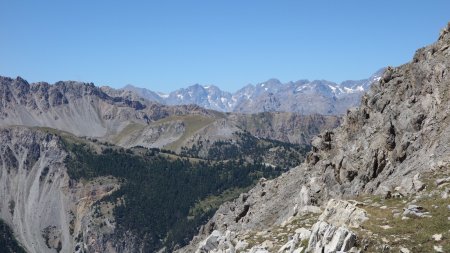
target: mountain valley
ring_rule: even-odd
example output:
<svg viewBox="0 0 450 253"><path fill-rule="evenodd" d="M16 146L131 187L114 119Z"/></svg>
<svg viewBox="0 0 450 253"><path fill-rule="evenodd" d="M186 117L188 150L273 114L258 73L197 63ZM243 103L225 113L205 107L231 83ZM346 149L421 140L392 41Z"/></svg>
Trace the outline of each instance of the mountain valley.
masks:
<svg viewBox="0 0 450 253"><path fill-rule="evenodd" d="M302 162L310 148L310 139L322 130L336 127L341 122L338 116L305 115L279 112L254 114L225 113L204 109L196 105L166 106L146 100L138 96L111 96L92 84L67 81L53 84L43 83L30 84L22 78L0 77L1 151L2 171L0 175L2 203L0 211L8 253L17 246L11 238L11 231L25 252L44 252L139 251L152 252L163 247L167 252L188 243L190 239L222 203L235 198L252 187L261 178L273 178ZM110 89L107 93L114 95L116 91Z"/></svg>
<svg viewBox="0 0 450 253"><path fill-rule="evenodd" d="M382 69L368 79L337 84L326 81L300 81L283 84L277 80L247 86L232 94L211 86L195 85L166 95L130 86L120 89L73 81L29 83L22 78L0 77L0 252L58 253L113 252L277 253L364 252L450 252L450 43L450 22L441 32L435 43L417 50L411 61L400 66Z"/></svg>

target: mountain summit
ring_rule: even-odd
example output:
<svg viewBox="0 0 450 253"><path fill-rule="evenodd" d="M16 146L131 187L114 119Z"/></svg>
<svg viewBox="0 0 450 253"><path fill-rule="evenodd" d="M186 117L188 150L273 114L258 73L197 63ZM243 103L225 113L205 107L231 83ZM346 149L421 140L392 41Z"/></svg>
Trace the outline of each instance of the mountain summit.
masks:
<svg viewBox="0 0 450 253"><path fill-rule="evenodd" d="M195 104L204 108L227 112L251 113L280 111L281 112L295 112L305 114L316 114L333 115L344 114L348 108L357 106L361 96L367 91L372 83L379 80L385 68L382 68L367 79L352 81L353 80L345 81L339 84L324 80L317 80L313 81L301 80L294 82L282 83L276 79L270 79L265 82L254 85L248 85L239 90L234 93L223 91L219 88L213 85L203 86L197 84L174 91L168 94L159 93L130 85L125 86L122 90L127 91L131 91L148 100L168 105L178 105Z"/></svg>

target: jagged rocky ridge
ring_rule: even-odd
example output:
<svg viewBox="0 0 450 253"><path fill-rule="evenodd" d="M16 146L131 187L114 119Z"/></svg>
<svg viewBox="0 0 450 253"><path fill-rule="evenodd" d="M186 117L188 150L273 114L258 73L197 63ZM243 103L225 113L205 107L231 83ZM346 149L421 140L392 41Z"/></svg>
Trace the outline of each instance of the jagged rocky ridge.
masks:
<svg viewBox="0 0 450 253"><path fill-rule="evenodd" d="M334 116L323 116L317 115L305 116L295 113L268 113L252 116L240 114L226 114L204 109L196 105L168 106L155 103L141 98L135 94L124 95L116 90L95 87L92 83L66 82L59 82L53 85L46 83L35 83L31 84L19 77L15 79L0 76L0 126L18 125L47 127L65 131L76 135L96 138L126 147L140 146L162 148L180 151L181 147L189 147L201 137L211 141L235 139L233 133L247 131L262 138L266 138L303 145L308 144L311 137L323 129L333 128L339 124L339 118Z"/></svg>
<svg viewBox="0 0 450 253"><path fill-rule="evenodd" d="M409 201L426 203L427 199L434 198L436 210L446 210L446 188L433 189L447 179L440 179L434 183L432 178L449 174L450 162L450 128L448 115L450 106L450 23L441 33L437 42L416 52L411 62L395 68L388 68L378 82L373 84L369 92L363 96L360 108L348 110L341 126L333 131L325 131L312 141L313 149L309 154L306 162L274 180L262 181L252 190L234 201L222 205L198 236L181 252L303 252L305 248L309 252L363 251L371 246L360 239L364 233L357 229L363 221L351 226L346 221L346 216L330 221L324 212L319 218L309 219L322 212L321 207L328 205L327 209L337 205L329 199L360 198L366 196L379 195L384 198L401 197L403 205ZM276 229L287 225L294 237L289 242L293 247L275 248L273 240L277 235ZM436 246L424 250L442 252L449 249L449 241L442 241L442 234L436 234L423 242L436 241ZM380 247L372 250L378 252L388 252L391 246L402 252L416 252L385 240ZM317 221L306 233L292 231L300 228L292 221L307 220L308 225ZM344 202L333 214L346 213L357 208L354 203ZM405 207L405 216L414 213L423 218L423 209L414 206ZM439 217L437 223L447 227L449 222L445 217ZM251 238L263 237L261 244L251 245ZM295 241L302 235L306 241L306 246ZM423 253L422 245L418 242L413 247ZM414 229L422 230L433 225L425 224ZM420 236L415 230L410 236ZM387 215L379 220L392 216L393 211ZM373 204L364 210L377 207Z"/></svg>
<svg viewBox="0 0 450 253"><path fill-rule="evenodd" d="M301 80L294 82L282 83L276 79L270 79L265 82L254 85L248 85L233 93L223 91L214 85L202 86L198 84L174 91L168 94L159 93L130 85L125 86L122 90L122 94L128 94L130 91L140 96L149 100L164 104L171 105L196 104L204 108L227 112L253 113L278 111L281 112L295 112L303 114L308 114L339 115L344 114L347 109L358 105L361 97L369 88L371 84L379 79L384 70L382 68L367 79L352 81L345 81L339 84L324 80ZM103 89L109 90L108 86Z"/></svg>
<svg viewBox="0 0 450 253"><path fill-rule="evenodd" d="M19 77L15 79L0 76L0 111L1 125L17 125L50 127L73 133L81 136L102 137L116 134L131 122L147 124L172 115L195 114L209 116L210 112L195 105L172 107L157 104L142 100L133 100L122 97L113 97L108 95L91 83L83 83L70 81L64 82L58 82L53 85L43 82L30 84L25 80Z"/></svg>

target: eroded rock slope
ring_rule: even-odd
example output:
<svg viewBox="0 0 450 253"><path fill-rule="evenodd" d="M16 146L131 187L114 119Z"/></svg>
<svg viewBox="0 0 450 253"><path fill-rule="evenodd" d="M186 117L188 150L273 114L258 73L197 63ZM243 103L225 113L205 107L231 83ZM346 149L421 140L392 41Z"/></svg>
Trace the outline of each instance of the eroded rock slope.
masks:
<svg viewBox="0 0 450 253"><path fill-rule="evenodd" d="M114 178L100 178L87 182L79 182L69 179L64 161L67 154L61 146L60 138L55 135L36 130L20 127L0 128L1 151L0 156L0 217L12 228L17 239L28 252L80 252L100 250L107 250L111 243L109 235L114 231L114 218L106 216L99 218L95 216L92 207L95 202L117 189L119 185ZM101 228L95 224L100 219L109 225Z"/></svg>
<svg viewBox="0 0 450 253"><path fill-rule="evenodd" d="M450 162L450 128L448 115L450 108L450 24L441 33L437 42L416 52L412 61L399 67L387 69L379 82L375 83L367 94L363 96L360 107L348 111L340 127L332 131L323 132L312 141L313 148L304 164L271 181L261 181L254 189L232 202L224 204L188 247L184 251L214 252L224 245L220 240L206 251L201 248L203 239L207 238L214 230L216 234L234 234L237 240L225 240L240 251L267 252L267 248L263 249L241 247L243 243L237 244L253 231L257 233L268 230L275 226L281 226L294 218L321 212L320 206L325 206L329 199L355 198L359 196L377 194L387 198L394 196L407 196L423 190L426 186L422 181L421 176L437 170L448 170ZM322 242L328 228L316 224L314 230L323 232L321 238L309 239L308 249L313 252L335 252ZM344 242L350 234L341 229L342 238L337 241ZM333 250L350 250L350 245ZM326 235L331 239L335 232Z"/></svg>

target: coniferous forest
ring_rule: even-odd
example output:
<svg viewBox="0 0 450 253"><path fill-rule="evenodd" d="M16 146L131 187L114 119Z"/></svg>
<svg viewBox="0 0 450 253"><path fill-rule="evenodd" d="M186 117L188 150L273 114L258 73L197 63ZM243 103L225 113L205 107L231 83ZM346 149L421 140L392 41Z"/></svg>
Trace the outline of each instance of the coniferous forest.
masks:
<svg viewBox="0 0 450 253"><path fill-rule="evenodd" d="M24 253L26 252L20 245L14 237L13 232L9 226L0 219L0 252L5 253Z"/></svg>
<svg viewBox="0 0 450 253"><path fill-rule="evenodd" d="M68 167L69 176L74 180L87 179L103 176L113 176L121 181L121 187L111 195L101 200L116 203L122 198L125 204L117 204L113 210L118 229L116 235L132 232L139 239L145 238L144 246L146 251L152 251L164 246L170 251L173 247L187 244L192 236L198 232L198 228L210 218L216 209L212 208L191 214L192 208L207 197L218 196L220 204L222 194L228 190L233 189L234 197L255 183L260 177L271 178L281 175L282 169L278 167L266 166L259 162L250 163L241 159L222 161L211 161L171 155L157 149L150 150L141 148L129 149L106 147L100 153L96 152L88 145L65 141L65 145L70 154L65 161Z"/></svg>

